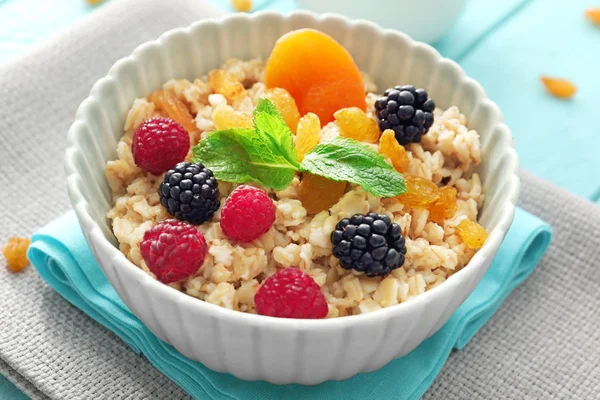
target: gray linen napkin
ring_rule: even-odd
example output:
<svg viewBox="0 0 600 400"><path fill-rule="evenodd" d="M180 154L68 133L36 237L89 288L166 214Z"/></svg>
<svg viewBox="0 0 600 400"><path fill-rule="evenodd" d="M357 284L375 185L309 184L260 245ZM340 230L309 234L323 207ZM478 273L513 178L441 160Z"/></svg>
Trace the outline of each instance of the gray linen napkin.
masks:
<svg viewBox="0 0 600 400"><path fill-rule="evenodd" d="M553 224L555 240L545 259L524 285L514 292L491 320L463 350L453 354L424 398L464 399L469 398L592 398L600 392L600 298L597 287L600 282L600 208L523 172L523 193L520 206ZM156 37L167 29L188 24L203 17L220 14L203 0L113 0L75 27L47 43L43 43L23 57L0 68L0 244L13 235L28 235L68 209L62 164L66 133L78 105L87 95L91 86L119 58L128 54L137 44ZM34 399L54 398L59 399L121 398L138 399L187 399L186 394L112 334L65 301L42 281L31 267L22 274L8 274L3 257L0 261L0 371Z"/></svg>

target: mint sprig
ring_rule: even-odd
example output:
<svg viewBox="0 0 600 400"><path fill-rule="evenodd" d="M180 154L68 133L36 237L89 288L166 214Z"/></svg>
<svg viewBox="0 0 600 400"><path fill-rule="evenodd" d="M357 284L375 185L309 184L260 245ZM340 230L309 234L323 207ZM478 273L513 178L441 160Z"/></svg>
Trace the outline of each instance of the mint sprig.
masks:
<svg viewBox="0 0 600 400"><path fill-rule="evenodd" d="M346 181L360 185L368 192L381 197L392 197L406 192L403 176L397 172L375 151L369 147L354 140L339 137L325 143L319 144L310 152L306 154L302 163L298 163L292 133L279 112L268 99L260 99L254 113L254 129L230 129L213 132L193 148L193 161L202 163L213 171L214 176L220 180L239 183L255 181L275 190L283 190L289 186L296 172L306 172L322 176L335 181Z"/></svg>
<svg viewBox="0 0 600 400"><path fill-rule="evenodd" d="M254 181L260 183L264 186L278 190L282 190L288 187L295 174L299 169L296 152L293 142L293 135L283 120L281 115L270 101L261 99L254 111L254 121L255 129L232 129L217 131L211 134L194 147L193 154L193 162L201 162L213 171L214 176L218 179L231 182L242 183Z"/></svg>
<svg viewBox="0 0 600 400"><path fill-rule="evenodd" d="M367 191L379 197L393 197L405 192L405 184L403 176L395 171L375 150L355 140L337 137L329 141L318 145L310 152L306 154L301 164L301 170L314 174L323 176L335 181L346 181L360 185Z"/></svg>

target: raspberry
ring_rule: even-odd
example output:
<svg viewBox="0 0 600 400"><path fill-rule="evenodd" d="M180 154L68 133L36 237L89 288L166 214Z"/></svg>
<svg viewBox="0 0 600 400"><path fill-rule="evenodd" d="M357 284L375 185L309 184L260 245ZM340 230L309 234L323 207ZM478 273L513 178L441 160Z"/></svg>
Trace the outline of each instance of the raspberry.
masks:
<svg viewBox="0 0 600 400"><path fill-rule="evenodd" d="M162 221L146 232L140 245L141 254L151 272L155 274L159 281L166 284L178 281L187 278L195 273L202 265L207 253L207 245L204 235L196 229L193 225L172 219Z"/></svg>
<svg viewBox="0 0 600 400"><path fill-rule="evenodd" d="M139 126L133 137L132 146L132 152L136 165L146 172L158 175L169 170L172 166L181 161L186 157L190 147L190 140L188 134L182 125L168 118L160 117L156 117L145 121Z"/></svg>
<svg viewBox="0 0 600 400"><path fill-rule="evenodd" d="M276 214L276 209L274 203L268 196L266 192L257 188L245 185L241 185L234 190L227 199L221 211L221 216L220 225L224 234L230 239L242 242L250 242L261 236L269 230L275 220Z"/></svg>
<svg viewBox="0 0 600 400"><path fill-rule="evenodd" d="M262 285L254 297L257 313L263 315L280 318L313 319L324 318L328 312L328 306L325 298L319 286L311 276L297 268L287 268L279 270L275 275L268 278Z"/></svg>
<svg viewBox="0 0 600 400"><path fill-rule="evenodd" d="M416 89L410 85L398 86L386 90L383 96L378 99L375 104L380 129L383 133L386 129L391 129L395 132L395 136L397 140L401 145L405 145L411 142L419 142L424 134L426 134L434 121L433 112L435 108L435 104L424 89Z"/></svg>
<svg viewBox="0 0 600 400"><path fill-rule="evenodd" d="M187 221L193 224L200 224L211 219L220 206L218 187L218 182L214 177L212 171L200 163L193 164L188 162L177 163L174 168L165 174L163 181L160 185L159 192L161 204L166 208L169 213L173 215L178 219Z"/></svg>
<svg viewBox="0 0 600 400"><path fill-rule="evenodd" d="M334 245L333 255L340 259L341 266L345 269L353 269L360 272L364 272L368 277L388 275L392 270L401 267L404 263L406 251L405 240L400 234L401 230L398 224L391 222L390 218L385 215L379 215L375 213L369 213L368 215L356 214L350 219L346 218L342 219L331 234L331 241Z"/></svg>

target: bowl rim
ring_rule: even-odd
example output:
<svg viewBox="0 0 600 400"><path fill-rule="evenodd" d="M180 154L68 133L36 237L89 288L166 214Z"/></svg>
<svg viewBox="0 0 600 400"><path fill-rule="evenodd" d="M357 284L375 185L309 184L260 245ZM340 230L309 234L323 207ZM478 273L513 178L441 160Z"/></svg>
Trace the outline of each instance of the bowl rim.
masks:
<svg viewBox="0 0 600 400"><path fill-rule="evenodd" d="M274 11L261 11L251 14L236 13L215 18L208 18L197 21L185 27L168 30L155 39L140 44L128 55L115 62L106 75L98 80L92 87L89 95L78 107L74 121L68 131L65 159L65 170L69 197L87 241L96 256L96 246L102 249L102 253L111 256L102 262L96 258L98 264L114 287L105 270L107 261L114 268L124 268L135 277L137 284L150 286L149 290L156 291L179 306L192 307L211 317L268 328L302 330L325 330L390 318L413 310L426 305L434 299L449 295L459 284L459 280L474 279L476 275L475 269L482 268L489 256L493 258L512 223L520 190L519 163L511 131L505 123L499 107L491 101L479 83L473 79L454 61L444 57L434 48L426 43L413 40L410 36L393 29L385 29L374 23L360 19L351 19L335 13L318 14L299 10L286 13ZM228 29L225 24L237 19L247 22L275 18L289 19L295 16L305 17L320 22L332 19L345 23L351 28L357 25L367 26L376 31L378 35L392 35L399 36L413 47L419 46L432 54L437 62L443 61L450 64L457 70L459 78L470 80L483 95L481 100L493 108L498 119L492 130L501 130L510 136L511 140L505 150L506 156L513 160L511 170L506 170L509 194L504 202L497 205L501 215L494 229L488 233L488 237L482 248L478 250L468 264L441 284L404 302L372 312L350 316L320 319L302 319L280 318L247 313L225 308L188 295L154 279L126 258L105 236L100 226L91 216L89 204L78 186L82 180L73 158L79 151L74 138L79 125L89 126L87 119L88 110L96 103L101 104L100 97L104 87L113 82L118 82L118 71L129 62L140 64L138 57L151 48L164 45L171 36L183 34L188 35L206 25L218 25L220 29Z"/></svg>

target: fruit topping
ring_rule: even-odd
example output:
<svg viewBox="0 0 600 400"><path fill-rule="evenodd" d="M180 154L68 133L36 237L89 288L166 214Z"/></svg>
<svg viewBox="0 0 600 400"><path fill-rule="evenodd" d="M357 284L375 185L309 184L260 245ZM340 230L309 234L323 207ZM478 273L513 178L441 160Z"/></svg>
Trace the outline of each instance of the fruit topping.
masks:
<svg viewBox="0 0 600 400"><path fill-rule="evenodd" d="M317 115L313 113L308 113L299 120L297 127L297 132L295 138L295 144L298 160L300 163L303 159L305 154L311 151L319 142L321 130L321 127L319 119Z"/></svg>
<svg viewBox="0 0 600 400"><path fill-rule="evenodd" d="M236 128L252 128L253 126L252 118L248 115L244 113L236 111L229 105L220 105L213 110L212 115L213 122L216 130L222 130Z"/></svg>
<svg viewBox="0 0 600 400"><path fill-rule="evenodd" d="M457 210L457 191L455 188L446 186L439 189L439 199L428 207L429 213L429 220L440 223L447 219L454 217Z"/></svg>
<svg viewBox="0 0 600 400"><path fill-rule="evenodd" d="M153 103L158 109L162 111L171 119L181 124L188 133L192 133L198 130L193 117L190 113L186 105L173 94L166 90L161 89L152 93L148 96L148 100Z"/></svg>
<svg viewBox="0 0 600 400"><path fill-rule="evenodd" d="M366 214L356 214L351 218L344 218L336 225L336 229L331 234L331 241L334 245L333 255L339 259L342 267L346 269L353 269L360 272L364 272L368 277L388 275L392 270L401 267L404 263L406 251L405 240L401 233L400 225L391 222L389 216L370 213Z"/></svg>
<svg viewBox="0 0 600 400"><path fill-rule="evenodd" d="M433 124L434 120L433 112L435 108L433 100L429 98L427 92L423 89L416 89L410 85L398 86L386 90L383 96L376 101L375 106L379 120L379 126L381 130L392 129L395 133L396 138L401 145L405 145L411 142L419 142Z"/></svg>
<svg viewBox="0 0 600 400"><path fill-rule="evenodd" d="M379 139L381 133L379 129L376 121L366 115L364 111L356 107L351 107L338 110L333 114L342 136L348 138L371 143L376 143Z"/></svg>
<svg viewBox="0 0 600 400"><path fill-rule="evenodd" d="M541 79L548 92L554 96L561 98L566 99L573 97L577 90L577 87L571 82L565 79L559 78L554 78L546 76L542 76Z"/></svg>
<svg viewBox="0 0 600 400"><path fill-rule="evenodd" d="M300 114L294 98L290 95L288 91L282 88L272 88L265 91L264 97L271 101L282 115L285 122L293 133L296 134L297 126L300 119Z"/></svg>
<svg viewBox="0 0 600 400"><path fill-rule="evenodd" d="M389 129L385 131L381 136L378 148L379 153L385 157L390 159L395 170L402 173L408 171L409 163L410 162L405 149L398 142L395 137L394 130Z"/></svg>
<svg viewBox="0 0 600 400"><path fill-rule="evenodd" d="M231 73L221 69L217 69L210 72L208 76L208 82L214 91L215 92L223 95L230 101L240 100L247 95L246 91L242 83L238 81L236 77Z"/></svg>
<svg viewBox="0 0 600 400"><path fill-rule="evenodd" d="M307 173L304 173L298 188L298 196L308 214L315 214L328 209L339 201L345 192L346 182L336 182L320 176Z"/></svg>
<svg viewBox="0 0 600 400"><path fill-rule="evenodd" d="M482 247L488 235L484 228L476 222L472 221L468 219L463 219L456 227L457 232L462 239L465 244L471 249L478 249Z"/></svg>
<svg viewBox="0 0 600 400"><path fill-rule="evenodd" d="M265 83L268 89L277 87L286 89L294 99L301 115L312 112L318 115L322 126L332 121L334 112L340 109L350 107L359 107L362 111L366 109L364 82L360 71L348 51L331 37L321 32L310 29L302 29L287 33L277 41L266 65L265 74Z"/></svg>
<svg viewBox="0 0 600 400"><path fill-rule="evenodd" d="M141 254L150 271L155 274L159 281L166 284L178 281L187 278L196 273L203 263L207 252L207 245L204 235L192 225L185 222L170 219L162 221L146 232L140 245Z"/></svg>
<svg viewBox="0 0 600 400"><path fill-rule="evenodd" d="M335 181L344 181L360 185L367 191L378 197L395 197L405 192L404 178L375 150L370 146L354 140L337 136L326 142L318 144L304 155L302 162L298 163L298 156L293 134L283 120L281 114L268 99L260 98L254 112L254 129L238 128L212 132L199 142L193 149L193 160L204 164L212 170L216 178L223 181L240 183L257 182L263 186L277 191L284 190L290 185L297 172L306 172L328 178ZM300 147L304 152L305 144L300 140ZM317 132L312 127L310 131Z"/></svg>
<svg viewBox="0 0 600 400"><path fill-rule="evenodd" d="M8 241L3 247L2 251L7 261L7 265L10 270L14 272L19 272L23 270L29 263L26 255L30 242L30 238L11 237Z"/></svg>
<svg viewBox="0 0 600 400"><path fill-rule="evenodd" d="M211 219L220 206L218 186L218 182L214 177L212 171L200 163L181 162L174 167L165 174L164 179L159 188L159 192L161 204L166 208L169 213L178 219L187 221L193 224L200 224Z"/></svg>
<svg viewBox="0 0 600 400"><path fill-rule="evenodd" d="M132 152L135 164L144 171L157 175L169 170L175 164L184 160L189 150L190 144L190 140L189 135L182 125L169 118L161 117L155 117L143 122L138 128L133 137L132 144Z"/></svg>
<svg viewBox="0 0 600 400"><path fill-rule="evenodd" d="M311 276L297 268L286 268L278 271L264 282L257 292L254 298L256 306L257 313L261 315L282 318L309 319L317 319L324 318L328 312L328 307L327 302L319 286Z"/></svg>
<svg viewBox="0 0 600 400"><path fill-rule="evenodd" d="M276 213L276 208L273 202L266 192L260 189L251 186L241 185L236 188L226 200L221 212L220 226L224 234L230 239L242 242L250 242L258 238L268 231L275 221Z"/></svg>
<svg viewBox="0 0 600 400"><path fill-rule="evenodd" d="M397 199L407 207L416 208L426 208L435 203L440 197L439 188L431 181L418 176L410 175L405 176L406 192L404 194L397 196Z"/></svg>

